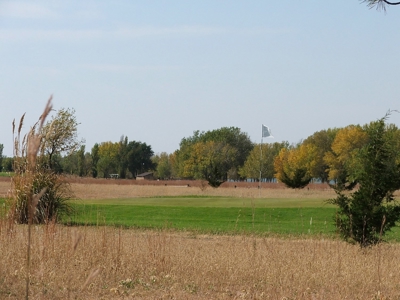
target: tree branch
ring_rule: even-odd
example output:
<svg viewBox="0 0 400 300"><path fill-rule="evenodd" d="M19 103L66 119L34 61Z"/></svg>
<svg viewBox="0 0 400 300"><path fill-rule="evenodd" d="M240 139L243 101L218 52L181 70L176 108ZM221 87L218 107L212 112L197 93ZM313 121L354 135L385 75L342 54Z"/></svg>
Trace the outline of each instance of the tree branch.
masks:
<svg viewBox="0 0 400 300"><path fill-rule="evenodd" d="M390 2L386 0L381 0L384 2L389 5L400 5L400 2Z"/></svg>

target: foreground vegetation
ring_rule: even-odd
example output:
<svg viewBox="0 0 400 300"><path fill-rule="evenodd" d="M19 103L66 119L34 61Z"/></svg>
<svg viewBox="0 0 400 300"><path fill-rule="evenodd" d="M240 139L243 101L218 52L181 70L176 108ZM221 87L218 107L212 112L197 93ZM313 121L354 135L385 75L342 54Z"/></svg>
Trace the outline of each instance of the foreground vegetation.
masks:
<svg viewBox="0 0 400 300"><path fill-rule="evenodd" d="M328 207L266 208L258 205L253 198L241 197L242 207L232 205L220 207L194 205L168 206L134 205L130 204L70 202L70 186L53 170L52 155L58 151L47 151L47 134L41 134L45 118L51 107L50 99L36 131L36 124L25 137L21 138L22 116L15 140L16 173L12 181L12 188L4 207L4 216L0 218L0 264L0 296L17 299L40 298L48 299L61 298L87 299L124 298L192 298L305 299L378 298L399 298L396 258L400 249L397 244L380 245L382 234L394 227L399 217L396 210L392 218L387 212L380 196L367 198L371 205L355 206L356 212L364 215L363 227L358 226L357 235L362 228L361 248L325 237L334 233L329 227L329 217L335 219L334 208ZM384 175L383 184L398 180L397 176L389 179L395 161L395 176L399 167L395 148L379 136L360 150L367 158L364 172ZM212 179L211 186L218 186L227 178L220 178L217 165L213 161L210 168L200 170L201 175ZM353 206L346 197L345 206L340 205L336 217L343 221L343 213L349 213L350 231L352 227ZM370 226L369 212L374 212L379 208L378 217L384 216L379 237L374 223ZM233 157L234 149L206 141L214 149L210 153L220 152ZM364 198L362 177L351 178L345 169L344 183L360 184L358 189ZM395 185L387 185L387 189L381 189L388 203L394 200ZM371 158L377 149L385 149L377 159ZM94 225L75 227L57 225L60 220L68 225ZM372 234L364 240L364 228ZM151 229L145 232L124 227ZM286 239L276 239L277 234L285 234ZM296 178L307 171L294 172ZM348 197L340 189L338 196ZM385 132L383 118L380 131ZM361 242L351 234L352 241ZM186 201L191 202L191 197L186 196ZM343 235L343 228L339 226L339 231ZM20 251L26 247L26 255ZM200 153L206 148L198 147ZM196 166L198 158L192 160ZM220 199L227 203L231 199ZM366 247L376 243L377 247ZM53 122L48 127L53 130ZM205 186L199 189L205 191Z"/></svg>
<svg viewBox="0 0 400 300"><path fill-rule="evenodd" d="M29 298L36 299L346 299L397 299L400 295L399 289L400 275L398 268L400 261L400 244L384 244L363 250L358 246L331 239L257 237L250 235L226 236L222 235L201 235L191 232L164 230L138 230L99 226L81 227L71 227L53 224L33 226ZM11 226L3 221L0 225L0 299L23 299L25 291L26 258L23 250L26 246L26 225Z"/></svg>
<svg viewBox="0 0 400 300"><path fill-rule="evenodd" d="M400 262L400 244L388 243L365 249L340 241L334 232L335 207L325 204L324 200L331 195L331 191L299 191L294 195L292 190L222 189L179 188L172 187L73 184L72 188L82 199L71 202L77 212L64 224L75 222L92 226L72 226L58 225L51 222L46 225L36 225L32 227L29 299L262 299L394 299L400 296L398 283L400 279L397 267ZM25 296L26 256L22 249L26 249L27 225L14 225L0 218L0 298L21 299ZM139 198L125 197L129 192L143 196ZM101 199L109 195L115 195L114 199ZM397 231L389 240L397 240ZM102 226L106 224L123 226ZM86 194L89 200L81 197Z"/></svg>

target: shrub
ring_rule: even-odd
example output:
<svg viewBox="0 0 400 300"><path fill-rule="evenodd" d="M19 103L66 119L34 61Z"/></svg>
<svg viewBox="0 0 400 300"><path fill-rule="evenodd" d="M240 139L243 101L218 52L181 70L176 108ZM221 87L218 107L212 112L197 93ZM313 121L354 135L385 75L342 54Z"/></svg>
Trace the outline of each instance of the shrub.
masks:
<svg viewBox="0 0 400 300"><path fill-rule="evenodd" d="M51 220L58 221L62 215L68 215L72 212L72 208L67 202L73 195L69 185L60 175L38 164L33 173L28 172L16 173L12 180L13 197L12 198L11 208L14 221L21 224L27 224L29 220L29 211L28 209L31 197L38 195L43 191L42 195L34 205L32 218L32 222L37 224L46 223Z"/></svg>
<svg viewBox="0 0 400 300"><path fill-rule="evenodd" d="M364 126L364 130L367 135L367 143L358 152L355 158L355 162L352 167L350 180L358 183L358 189L354 192L346 195L339 185L335 189L337 197L329 202L338 206L338 214L336 218L336 225L339 232L345 239L354 241L363 247L378 243L383 235L393 227L400 218L400 205L396 202L393 193L400 188L400 165L398 161L398 150L395 132L399 130L395 127L386 125L385 121L390 113L388 113L385 117L381 119Z"/></svg>
<svg viewBox="0 0 400 300"><path fill-rule="evenodd" d="M40 134L45 120L52 107L50 98L44 112L37 123L33 126L29 133L24 136L21 141L21 129L23 124L24 116L22 117L17 131L17 135L14 139L14 169L15 173L12 179L11 195L8 200L9 213L9 217L17 223L25 224L38 223L46 223L49 221L56 221L64 214L68 214L72 212L72 208L67 202L73 195L69 186L60 175L49 169L43 154L38 152L44 139ZM15 122L13 122L13 136L15 131Z"/></svg>

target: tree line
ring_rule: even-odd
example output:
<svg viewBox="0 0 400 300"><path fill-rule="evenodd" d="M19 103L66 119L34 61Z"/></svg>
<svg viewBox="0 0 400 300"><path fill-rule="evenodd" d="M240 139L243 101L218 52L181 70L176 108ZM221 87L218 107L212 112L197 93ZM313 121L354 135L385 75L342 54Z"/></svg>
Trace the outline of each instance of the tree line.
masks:
<svg viewBox="0 0 400 300"><path fill-rule="evenodd" d="M357 154L368 142L368 125L350 125L344 128L321 129L297 144L291 144L287 141L258 144L251 141L247 133L236 127L228 127L207 131L194 131L193 135L182 139L177 150L172 153L163 152L156 155L149 144L138 141L130 141L125 135L117 142L110 141L97 143L87 152L83 140L78 139L77 130L78 124L73 109L61 109L43 128L41 134L44 140L41 152L48 167L56 172L84 177L107 178L116 173L121 178L134 178L139 174L145 172L153 172L155 178L164 179L188 179L207 180L212 187L217 187L226 180L233 180L272 181L277 180L293 188L302 188L313 180L336 185L345 190L357 184L354 173L357 165ZM0 143L0 164L3 172L11 172L13 168L13 157L2 156L3 147ZM393 150L400 154L400 132L394 124L386 124L386 129L392 133L392 138L396 141Z"/></svg>

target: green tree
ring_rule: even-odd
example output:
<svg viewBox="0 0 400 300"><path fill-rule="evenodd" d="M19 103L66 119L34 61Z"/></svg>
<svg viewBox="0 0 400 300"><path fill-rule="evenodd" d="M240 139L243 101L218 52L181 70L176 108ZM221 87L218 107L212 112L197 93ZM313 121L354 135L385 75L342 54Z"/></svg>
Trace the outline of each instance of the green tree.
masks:
<svg viewBox="0 0 400 300"><path fill-rule="evenodd" d="M78 163L78 158L77 151L73 151L75 152L70 153L62 158L61 163L62 169L64 174L74 175L78 175L78 168L79 170Z"/></svg>
<svg viewBox="0 0 400 300"><path fill-rule="evenodd" d="M91 163L92 168L91 169L93 178L97 178L98 174L98 170L97 165L99 161L100 158L99 153L99 144L96 143L92 148L91 151L91 159L92 165Z"/></svg>
<svg viewBox="0 0 400 300"><path fill-rule="evenodd" d="M247 133L241 132L240 128L234 127L222 127L222 128L206 132L199 135L199 141L204 142L210 141L219 142L228 145L237 150L237 156L233 163L237 167L242 166L246 160L249 153L253 149L254 145L251 141Z"/></svg>
<svg viewBox="0 0 400 300"><path fill-rule="evenodd" d="M393 227L400 218L400 206L395 200L393 195L396 190L400 189L400 168L398 151L396 137L398 137L398 129L394 126L386 126L385 122L390 113L383 118L364 126L363 129L367 136L367 142L356 154L352 165L354 169L352 176L358 183L358 188L355 192L348 194L343 193L342 189L335 189L337 197L328 201L336 205L339 209L337 214L336 223L338 230L345 239L356 242L363 247L379 242L382 236Z"/></svg>
<svg viewBox="0 0 400 300"><path fill-rule="evenodd" d="M110 177L110 174L115 174L117 170L117 165L116 160L109 156L101 156L97 164L97 169L99 173L99 175L103 177L103 178L107 178Z"/></svg>
<svg viewBox="0 0 400 300"><path fill-rule="evenodd" d="M77 131L78 123L76 118L74 109L66 109L62 108L57 112L55 116L42 127L40 134L42 138L41 145L41 154L48 158L46 160L50 169L53 169L53 163L54 165L53 156L56 154L69 154L78 149L84 140L79 141Z"/></svg>
<svg viewBox="0 0 400 300"><path fill-rule="evenodd" d="M204 143L212 141L218 143L229 146L236 150L237 154L235 158L232 162L229 170L232 177L237 177L237 170L242 167L254 145L251 141L248 135L236 127L222 127L222 128L206 132L194 131L193 136L187 138L183 138L181 141L179 150L175 152L176 160L175 168L179 177L185 177L186 162L192 155L192 147L198 143Z"/></svg>
<svg viewBox="0 0 400 300"><path fill-rule="evenodd" d="M174 152L169 155L169 161L171 168L171 176L172 178L176 178L178 177L177 166L177 155L175 150Z"/></svg>
<svg viewBox="0 0 400 300"><path fill-rule="evenodd" d="M11 157L3 157L2 163L2 167L4 172L12 172L13 170L14 159Z"/></svg>
<svg viewBox="0 0 400 300"><path fill-rule="evenodd" d="M110 141L108 142L103 142L99 145L98 150L99 159L97 163L97 171L101 174L103 178L107 178L110 174L114 174L118 172L118 165L119 143L114 143Z"/></svg>
<svg viewBox="0 0 400 300"><path fill-rule="evenodd" d="M207 180L210 186L217 187L227 180L227 174L235 160L238 154L236 149L230 145L220 142L209 141L205 142L199 142L193 145L190 158L186 162L184 176L196 179L202 179Z"/></svg>
<svg viewBox="0 0 400 300"><path fill-rule="evenodd" d="M85 166L84 175L85 176L92 176L92 173L93 165L91 153L87 152L84 155Z"/></svg>
<svg viewBox="0 0 400 300"><path fill-rule="evenodd" d="M0 172L3 171L3 157L4 159L3 154L4 145L2 144L0 144Z"/></svg>
<svg viewBox="0 0 400 300"><path fill-rule="evenodd" d="M100 173L103 177L107 177L111 174L118 173L121 178L125 178L129 175L134 177L138 174L149 170L153 170L155 166L151 159L154 154L150 146L145 143L133 141L128 142L128 138L123 136L119 142L104 142L99 145L97 143L92 149L92 163L95 168L93 168L93 176L99 176Z"/></svg>
<svg viewBox="0 0 400 300"><path fill-rule="evenodd" d="M171 157L172 156L165 152L163 152L159 155L157 155L153 156L152 160L154 164L155 166L156 164L156 176L161 179L170 179L172 176L173 171L172 170Z"/></svg>
<svg viewBox="0 0 400 300"><path fill-rule="evenodd" d="M130 141L127 146L128 151L127 152L127 163L128 169L133 177L139 174L155 168L155 166L151 158L154 154L154 153L150 146L145 143L134 141Z"/></svg>
<svg viewBox="0 0 400 300"><path fill-rule="evenodd" d="M86 176L86 168L85 151L85 145L81 145L80 149L77 151L78 163L78 176L82 177L85 176Z"/></svg>
<svg viewBox="0 0 400 300"><path fill-rule="evenodd" d="M118 163L118 171L120 178L125 178L127 177L128 165L128 155L129 151L128 144L128 137L126 137L122 136L119 143L118 153L117 157Z"/></svg>

